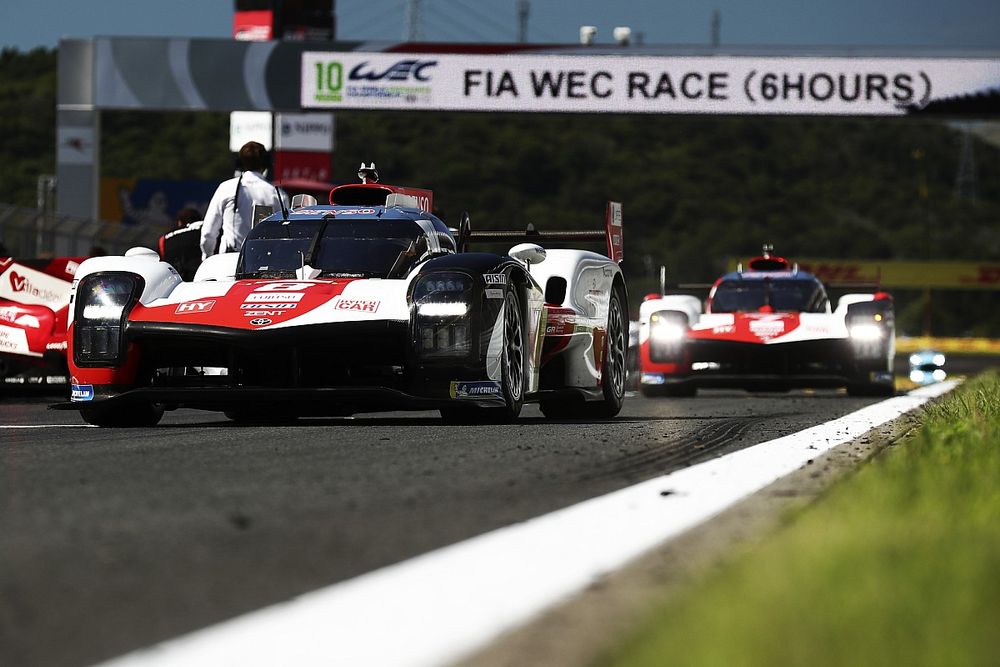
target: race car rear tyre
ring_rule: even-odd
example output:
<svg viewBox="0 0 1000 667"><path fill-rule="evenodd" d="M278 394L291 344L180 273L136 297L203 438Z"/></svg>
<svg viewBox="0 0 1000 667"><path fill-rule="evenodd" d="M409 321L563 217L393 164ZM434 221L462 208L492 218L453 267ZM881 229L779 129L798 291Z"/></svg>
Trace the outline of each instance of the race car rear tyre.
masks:
<svg viewBox="0 0 1000 667"><path fill-rule="evenodd" d="M458 406L440 409L442 418L449 423L469 424L474 423L505 423L515 420L519 415L523 406L525 389L526 339L523 312L520 299L514 286L509 284L506 291L503 309L503 349L501 361L501 373L500 392L505 404L501 407L490 407Z"/></svg>
<svg viewBox="0 0 1000 667"><path fill-rule="evenodd" d="M576 419L587 418L608 419L618 415L623 404L628 370L627 365L628 343L627 318L623 291L617 284L613 289L609 305L604 357L602 364L602 400L594 402L574 401L542 401L539 407L543 414L549 419Z"/></svg>
<svg viewBox="0 0 1000 667"><path fill-rule="evenodd" d="M624 293L619 284L613 288L609 305L605 350L602 368L602 389L604 398L588 412L600 418L612 418L620 412L624 399L628 371L627 366L628 344L628 320Z"/></svg>
<svg viewBox="0 0 1000 667"><path fill-rule="evenodd" d="M162 405L154 403L141 403L123 407L107 408L89 408L81 410L81 417L88 423L96 426L113 428L134 427L148 427L155 426L162 417L164 410Z"/></svg>

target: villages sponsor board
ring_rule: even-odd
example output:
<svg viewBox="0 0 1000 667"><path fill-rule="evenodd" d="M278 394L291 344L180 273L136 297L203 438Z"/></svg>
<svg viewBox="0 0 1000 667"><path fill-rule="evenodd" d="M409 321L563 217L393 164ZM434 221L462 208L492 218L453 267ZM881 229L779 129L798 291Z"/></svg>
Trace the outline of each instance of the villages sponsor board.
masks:
<svg viewBox="0 0 1000 667"><path fill-rule="evenodd" d="M307 52L302 55L302 108L361 108L565 112L821 114L898 115L938 99L974 94L1000 85L1000 60L944 58L793 58L730 56L709 57L498 55L410 54Z"/></svg>
<svg viewBox="0 0 1000 667"><path fill-rule="evenodd" d="M30 349L26 332L22 329L0 325L0 353L5 353L20 354L32 356L42 356L41 354L33 353Z"/></svg>
<svg viewBox="0 0 1000 667"><path fill-rule="evenodd" d="M13 263L8 270L0 274L0 298L12 301L16 303L47 306L55 310L67 305L69 301L70 282L20 264Z"/></svg>

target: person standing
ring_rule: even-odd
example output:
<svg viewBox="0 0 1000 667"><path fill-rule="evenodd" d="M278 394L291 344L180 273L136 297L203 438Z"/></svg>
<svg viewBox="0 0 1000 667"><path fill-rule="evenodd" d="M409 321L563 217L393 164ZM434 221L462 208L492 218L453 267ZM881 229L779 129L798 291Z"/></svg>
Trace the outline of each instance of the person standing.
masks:
<svg viewBox="0 0 1000 667"><path fill-rule="evenodd" d="M201 230L200 248L203 259L221 252L231 252L239 250L251 227L253 204L269 206L276 211L288 205L288 196L266 180L266 173L270 167L270 157L265 147L260 143L252 141L243 145L239 152L238 162L241 172L238 176L221 183L210 201Z"/></svg>

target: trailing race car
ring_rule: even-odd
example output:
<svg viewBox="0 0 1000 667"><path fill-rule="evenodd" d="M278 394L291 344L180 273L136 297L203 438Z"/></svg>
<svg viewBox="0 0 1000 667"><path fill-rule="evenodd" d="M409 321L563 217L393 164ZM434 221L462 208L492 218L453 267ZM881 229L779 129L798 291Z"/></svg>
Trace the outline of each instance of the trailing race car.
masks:
<svg viewBox="0 0 1000 667"><path fill-rule="evenodd" d="M892 367L895 343L893 298L881 291L843 295L834 311L821 281L774 254L770 246L765 246L763 255L750 260L746 272L742 267L719 278L710 289L703 314L701 300L691 295L651 295L640 305L640 389L644 395L694 395L699 387L736 387L754 390L785 390L792 387L845 387L853 395L890 395L895 391Z"/></svg>
<svg viewBox="0 0 1000 667"><path fill-rule="evenodd" d="M334 188L330 205L305 204L266 218L251 230L240 252L212 256L200 266L193 282L185 282L151 250L133 249L124 256L89 259L78 270L70 329L71 402L56 407L80 410L85 421L102 426L155 425L165 408L187 407L221 411L238 422L282 421L310 415L341 415L397 409L436 409L453 422L516 419L524 402L537 402L548 417L614 417L624 397L627 345L627 296L621 269L621 206L608 204L605 230L586 232L472 232L466 214L459 230L451 230L429 211L430 197L371 181ZM579 250L542 248L538 243L559 240L607 240L610 257ZM467 251L470 242L524 240L506 255Z"/></svg>
<svg viewBox="0 0 1000 667"><path fill-rule="evenodd" d="M73 277L83 258L75 257L51 259L26 259L0 258L0 378L5 385L65 385L69 382L66 364L68 304Z"/></svg>

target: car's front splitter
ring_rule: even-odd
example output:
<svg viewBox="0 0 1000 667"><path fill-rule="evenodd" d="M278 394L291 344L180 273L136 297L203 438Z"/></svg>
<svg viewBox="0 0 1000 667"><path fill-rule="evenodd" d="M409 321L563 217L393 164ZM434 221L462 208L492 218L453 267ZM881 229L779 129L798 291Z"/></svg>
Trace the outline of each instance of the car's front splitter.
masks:
<svg viewBox="0 0 1000 667"><path fill-rule="evenodd" d="M453 399L417 396L398 390L384 387L286 388L238 387L185 388L180 387L143 387L109 395L97 393L92 400L64 402L50 407L57 410L108 409L127 409L132 404L157 403L169 406L218 411L245 409L249 407L265 410L271 407L303 416L325 416L391 410L427 410L463 406L486 407L502 405L500 399L493 395L465 396Z"/></svg>

